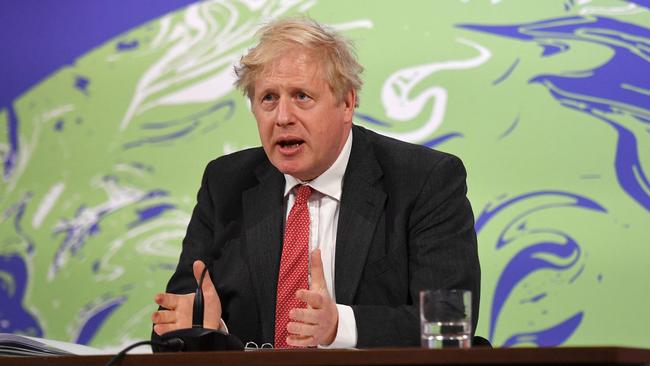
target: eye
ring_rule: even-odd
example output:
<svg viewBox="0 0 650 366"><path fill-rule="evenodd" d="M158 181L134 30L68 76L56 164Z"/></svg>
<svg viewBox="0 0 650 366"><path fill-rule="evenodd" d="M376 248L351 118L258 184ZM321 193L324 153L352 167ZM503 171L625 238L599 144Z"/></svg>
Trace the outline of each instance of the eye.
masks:
<svg viewBox="0 0 650 366"><path fill-rule="evenodd" d="M262 96L261 101L263 103L267 103L272 102L275 100L275 96L272 94L269 93Z"/></svg>
<svg viewBox="0 0 650 366"><path fill-rule="evenodd" d="M298 92L296 95L296 99L299 101L307 101L311 99L310 96L303 92Z"/></svg>

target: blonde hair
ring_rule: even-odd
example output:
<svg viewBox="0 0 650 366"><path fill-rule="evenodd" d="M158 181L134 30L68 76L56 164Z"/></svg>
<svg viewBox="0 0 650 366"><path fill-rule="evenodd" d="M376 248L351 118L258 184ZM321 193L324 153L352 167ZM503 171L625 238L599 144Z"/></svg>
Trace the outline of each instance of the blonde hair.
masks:
<svg viewBox="0 0 650 366"><path fill-rule="evenodd" d="M347 92L353 89L356 93L358 102L358 95L363 83L360 77L363 67L358 63L351 41L336 32L332 29L309 18L290 18L275 21L261 28L258 32L260 40L256 46L250 49L241 59L239 64L234 69L237 79L234 85L252 100L254 92L254 83L267 66L278 57L286 53L288 48L303 48L316 54L322 61L325 73L325 77L334 93L342 100Z"/></svg>

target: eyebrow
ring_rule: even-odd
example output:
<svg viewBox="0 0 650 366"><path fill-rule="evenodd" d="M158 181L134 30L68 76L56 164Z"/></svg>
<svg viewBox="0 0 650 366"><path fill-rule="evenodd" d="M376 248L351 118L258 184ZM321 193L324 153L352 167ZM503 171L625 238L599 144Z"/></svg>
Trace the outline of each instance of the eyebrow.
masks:
<svg viewBox="0 0 650 366"><path fill-rule="evenodd" d="M303 92L309 95L313 96L317 94L314 89L302 86L294 86L290 85L282 89L288 90L289 94L293 94L297 92ZM278 93L279 88L270 86L268 87L259 88L259 96L265 95L271 93Z"/></svg>

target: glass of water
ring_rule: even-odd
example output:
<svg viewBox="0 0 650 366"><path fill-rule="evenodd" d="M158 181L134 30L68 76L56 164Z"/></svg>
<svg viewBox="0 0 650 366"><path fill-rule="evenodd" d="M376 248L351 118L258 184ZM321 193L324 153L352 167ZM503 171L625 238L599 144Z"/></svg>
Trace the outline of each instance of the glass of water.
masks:
<svg viewBox="0 0 650 366"><path fill-rule="evenodd" d="M447 348L471 348L471 292L466 290L453 290L441 289L439 290L424 290L420 292L421 343L422 348L436 349Z"/></svg>

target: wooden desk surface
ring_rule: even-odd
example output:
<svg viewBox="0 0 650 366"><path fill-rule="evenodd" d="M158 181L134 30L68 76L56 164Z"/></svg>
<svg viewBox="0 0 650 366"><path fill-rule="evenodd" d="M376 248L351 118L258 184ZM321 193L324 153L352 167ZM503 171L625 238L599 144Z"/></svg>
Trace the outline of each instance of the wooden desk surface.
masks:
<svg viewBox="0 0 650 366"><path fill-rule="evenodd" d="M241 352L218 352L174 353L147 355L128 355L122 360L121 365L128 366L138 365L155 366L178 365L244 365L275 366L304 365L308 366L335 365L339 366L392 365L406 366L411 365L545 365L650 365L650 349L643 349L608 347L567 347L565 348L532 348L445 350L401 349L353 350L268 350ZM49 365L105 365L112 356L55 356L53 357L0 357L0 365Z"/></svg>

